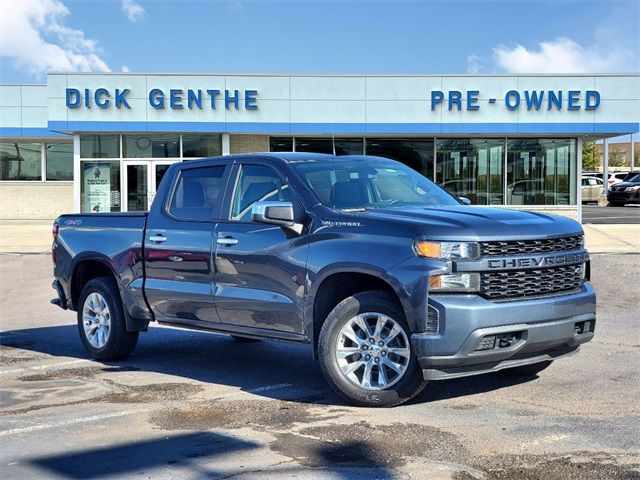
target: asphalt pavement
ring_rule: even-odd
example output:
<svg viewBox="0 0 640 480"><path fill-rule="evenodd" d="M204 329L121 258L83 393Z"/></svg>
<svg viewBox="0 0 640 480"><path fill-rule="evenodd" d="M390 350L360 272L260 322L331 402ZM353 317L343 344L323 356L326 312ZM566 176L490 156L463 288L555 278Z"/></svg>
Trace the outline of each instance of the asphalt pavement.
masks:
<svg viewBox="0 0 640 480"><path fill-rule="evenodd" d="M133 357L119 362L102 363L89 360L81 347L74 314L51 305L51 261L49 255L0 255L0 470L5 480L32 478L78 479L197 478L272 479L372 478L553 480L564 479L640 479L640 329L638 312L640 255L593 255L592 278L598 294L598 320L595 339L584 346L579 354L559 360L537 377L507 377L496 374L431 383L424 392L408 404L391 410L349 407L328 388L306 346L273 341L239 344L227 336L157 327L143 333Z"/></svg>
<svg viewBox="0 0 640 480"><path fill-rule="evenodd" d="M640 205L629 205L622 207L601 207L597 205L593 205L589 204L582 207L583 217L583 223L588 224L640 224Z"/></svg>

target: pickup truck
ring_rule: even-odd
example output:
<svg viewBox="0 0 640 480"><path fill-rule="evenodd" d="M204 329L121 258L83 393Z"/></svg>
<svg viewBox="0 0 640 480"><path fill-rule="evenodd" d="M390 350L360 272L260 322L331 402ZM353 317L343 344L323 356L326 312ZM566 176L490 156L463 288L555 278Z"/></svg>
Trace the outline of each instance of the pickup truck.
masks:
<svg viewBox="0 0 640 480"><path fill-rule="evenodd" d="M499 371L514 375L535 375L558 358L577 352L581 344L593 338L595 326L595 293L589 282L589 261L580 224L568 218L537 213L467 205L469 200L457 198L402 163L379 157L289 153L266 153L229 156L176 163L167 170L149 213L105 213L61 215L53 225L54 304L76 311L79 334L89 356L102 360L122 359L132 352L140 334L152 321L177 327L227 333L239 341L269 338L309 344L328 383L349 402L362 406L397 406L418 394L429 381Z"/></svg>

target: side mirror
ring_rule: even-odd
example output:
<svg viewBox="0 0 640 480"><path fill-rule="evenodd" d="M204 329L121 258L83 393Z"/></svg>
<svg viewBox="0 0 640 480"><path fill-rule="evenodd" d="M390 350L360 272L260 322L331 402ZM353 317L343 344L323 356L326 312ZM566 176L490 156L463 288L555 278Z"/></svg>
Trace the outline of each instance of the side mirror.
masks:
<svg viewBox="0 0 640 480"><path fill-rule="evenodd" d="M463 203L461 204L467 205L471 205L471 201L468 198L464 197L458 197L458 199Z"/></svg>
<svg viewBox="0 0 640 480"><path fill-rule="evenodd" d="M291 202L279 201L260 201L253 204L251 214L252 220L261 223L277 225L291 230L299 234L302 230L302 225L295 222L293 205Z"/></svg>

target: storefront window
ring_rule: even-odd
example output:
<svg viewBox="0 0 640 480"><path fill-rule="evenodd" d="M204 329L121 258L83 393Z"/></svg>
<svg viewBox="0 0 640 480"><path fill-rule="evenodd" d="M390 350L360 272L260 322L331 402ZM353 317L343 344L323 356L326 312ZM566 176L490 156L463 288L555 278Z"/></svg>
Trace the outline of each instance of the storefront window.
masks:
<svg viewBox="0 0 640 480"><path fill-rule="evenodd" d="M503 184L504 140L496 139L448 139L438 141L436 147L436 165L437 173L436 177L439 184L454 195L469 198L472 204L481 205L499 205L503 203Z"/></svg>
<svg viewBox="0 0 640 480"><path fill-rule="evenodd" d="M507 205L576 205L576 200L576 143L574 139L512 139L507 142Z"/></svg>
<svg viewBox="0 0 640 480"><path fill-rule="evenodd" d="M217 134L204 134L202 135L183 135L183 157L201 157L220 156L222 153L222 146L221 135Z"/></svg>
<svg viewBox="0 0 640 480"><path fill-rule="evenodd" d="M123 135L123 158L175 158L180 156L179 149L179 135Z"/></svg>
<svg viewBox="0 0 640 480"><path fill-rule="evenodd" d="M119 135L111 134L91 134L89 135L80 135L80 156L83 158L120 158L119 139Z"/></svg>
<svg viewBox="0 0 640 480"><path fill-rule="evenodd" d="M384 157L394 159L401 162L419 172L428 178L433 180L434 144L432 140L410 139L386 139L368 138L366 144L366 154Z"/></svg>
<svg viewBox="0 0 640 480"><path fill-rule="evenodd" d="M295 148L296 152L306 152L319 153L334 154L334 147L336 155L362 155L364 148L364 140L361 138L337 138L333 139L329 137L310 138L300 137L295 137Z"/></svg>
<svg viewBox="0 0 640 480"><path fill-rule="evenodd" d="M0 180L14 180L18 181L27 180L42 180L41 164L42 144L36 143L0 142Z"/></svg>
<svg viewBox="0 0 640 480"><path fill-rule="evenodd" d="M58 144L46 144L46 180L71 181L73 180L73 143L62 143Z"/></svg>
<svg viewBox="0 0 640 480"><path fill-rule="evenodd" d="M116 212L121 212L120 200L121 196L120 181L120 161L89 161L81 163L81 208L83 213Z"/></svg>
<svg viewBox="0 0 640 480"><path fill-rule="evenodd" d="M289 152L293 151L293 137L270 137L270 152Z"/></svg>

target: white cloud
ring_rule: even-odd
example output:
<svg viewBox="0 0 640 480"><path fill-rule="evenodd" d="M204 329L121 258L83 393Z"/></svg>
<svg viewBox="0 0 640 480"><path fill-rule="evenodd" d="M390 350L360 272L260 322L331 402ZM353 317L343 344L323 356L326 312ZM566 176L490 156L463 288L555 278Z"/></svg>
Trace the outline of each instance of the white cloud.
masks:
<svg viewBox="0 0 640 480"><path fill-rule="evenodd" d="M122 0L121 3L122 11L131 22L136 22L143 19L147 11L139 4L134 0Z"/></svg>
<svg viewBox="0 0 640 480"><path fill-rule="evenodd" d="M126 65L122 65L121 67L121 71L125 73L128 73L130 71L128 66Z"/></svg>
<svg viewBox="0 0 640 480"><path fill-rule="evenodd" d="M476 54L472 54L467 57L467 69L468 73L480 73L483 69L483 58Z"/></svg>
<svg viewBox="0 0 640 480"><path fill-rule="evenodd" d="M567 37L559 37L553 40L541 42L537 48L528 49L522 45L508 46L501 45L493 49L495 64L502 70L512 73L574 73L623 71L629 69L634 54L625 48L612 45L606 54L602 54L598 45L585 47Z"/></svg>
<svg viewBox="0 0 640 480"><path fill-rule="evenodd" d="M86 37L83 31L70 28L65 25L65 18L70 12L60 0L3 0L0 16L0 56L13 59L17 68L27 70L30 74L40 77L49 71L110 71L109 67L101 57L101 52L95 40Z"/></svg>

